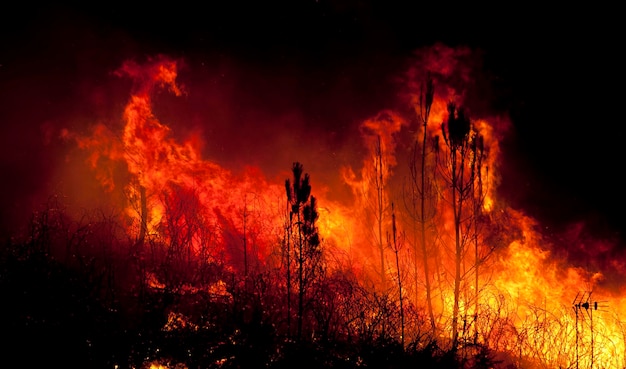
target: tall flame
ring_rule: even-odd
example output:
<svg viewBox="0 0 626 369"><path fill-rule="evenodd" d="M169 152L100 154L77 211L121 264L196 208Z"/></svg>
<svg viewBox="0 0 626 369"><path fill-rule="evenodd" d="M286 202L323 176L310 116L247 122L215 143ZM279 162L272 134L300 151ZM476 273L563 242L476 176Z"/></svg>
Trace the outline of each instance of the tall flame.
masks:
<svg viewBox="0 0 626 369"><path fill-rule="evenodd" d="M402 278L402 290L416 308L425 310L428 298L439 337L448 340L450 330L458 330L459 340L484 342L495 349L510 353L511 359L522 366L573 367L575 363L581 366L618 367L626 365L623 296L615 296L597 284L602 278L601 271L587 271L559 262L549 250L551 245L542 238L535 221L497 199L500 142L510 122L504 116L471 116L471 132L480 138L481 164L475 168L478 149L469 147L466 161L458 161L482 181L479 195L467 195L467 201L454 208L450 184L442 177L433 182L433 194L443 199L433 203L427 226L426 245L421 249L414 217L396 229L394 212L405 213L405 181L411 179L404 157L425 132L429 146L427 175L449 174L456 149L444 144L442 126L450 117L450 101L462 107L466 100L466 86L472 83L472 69L465 64L472 54L466 49L453 49L438 45L422 52L407 77L410 103L416 116L421 114L419 92L427 74L433 76L436 88L428 124L423 126L395 111L385 111L363 122L360 133L366 152L362 162L341 169L342 177L353 195L340 201L330 201L324 193L317 194L320 206L319 232L338 269L347 265L359 270L364 283L381 291L391 291ZM232 270L239 272L271 263L283 235L287 204L281 181L269 181L258 169L248 168L238 175L201 156L197 136L181 142L172 137L170 128L153 114L153 95L162 88L180 97L185 91L176 83L178 62L166 57L156 57L141 65L131 62L124 64L117 74L131 77L135 83L123 116L125 124L121 136L103 125L95 126L90 136L75 136L81 148L89 151L89 162L102 186L110 191L121 191L125 196L124 206L128 233L140 244L158 240L191 258L219 259L226 256ZM596 302L611 299L608 308ZM453 238L457 227L462 240ZM427 282L431 289L428 295L424 289ZM397 235L395 247L389 240ZM318 188L313 177L313 193ZM402 256L394 262L394 253Z"/></svg>

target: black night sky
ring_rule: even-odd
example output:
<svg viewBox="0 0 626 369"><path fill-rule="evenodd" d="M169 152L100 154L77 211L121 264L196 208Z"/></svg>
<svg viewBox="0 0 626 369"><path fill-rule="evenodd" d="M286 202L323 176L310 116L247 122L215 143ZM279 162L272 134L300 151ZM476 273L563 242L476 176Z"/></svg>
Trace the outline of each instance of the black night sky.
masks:
<svg viewBox="0 0 626 369"><path fill-rule="evenodd" d="M485 66L495 77L493 104L509 112L515 127L503 145L505 157L502 191L512 206L522 208L549 227L561 227L578 220L590 220L600 233L618 235L626 229L623 211L626 204L622 175L624 139L621 102L624 62L619 49L615 9L545 9L508 5L504 8L425 4L401 5L372 1L308 1L211 2L193 6L182 2L131 7L109 3L79 7L58 6L28 7L3 11L0 40L0 120L2 131L0 146L0 169L4 177L0 219L8 225L31 200L31 195L45 190L54 160L48 135L62 124L78 124L83 115L96 114L89 106L120 109L104 97L92 95L90 91L109 88L107 78L126 59L161 53L188 60L191 69L238 66L249 72L247 85L239 80L235 86L249 88L241 104L267 108L266 114L288 107L298 93L300 110L324 130L351 119L360 119L395 102L393 76L403 70L415 49L439 42L451 46L466 46L484 51ZM254 93L257 87L274 87L272 94Z"/></svg>

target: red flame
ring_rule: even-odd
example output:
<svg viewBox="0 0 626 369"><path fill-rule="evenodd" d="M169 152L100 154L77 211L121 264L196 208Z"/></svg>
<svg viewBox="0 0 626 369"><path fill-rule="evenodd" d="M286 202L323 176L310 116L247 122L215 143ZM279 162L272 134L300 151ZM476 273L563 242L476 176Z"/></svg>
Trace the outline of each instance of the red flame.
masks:
<svg viewBox="0 0 626 369"><path fill-rule="evenodd" d="M423 51L407 75L407 87L415 116L424 115L420 107L422 88L428 74L432 76L436 88L426 132L427 142L440 142L428 155L429 175L434 176L432 196L440 197L432 206L428 220L427 246L422 249L415 217L407 208L407 182L411 177L406 158L423 133L423 127L412 122L412 118L389 109L361 123L360 138L367 151L361 163L339 169L352 194L341 200L330 200L325 185L312 178L313 191L320 205L319 229L325 251L332 255L330 267L338 270L350 266L366 285L382 290L390 289L401 275L404 295L419 309L426 311L429 298L438 336L447 339L454 328L463 339L478 339L523 360L543 362L550 366L571 367L576 354L580 362L605 367L622 367L625 360L622 297L608 294L596 283L603 277L599 271L588 271L556 261L532 218L509 208L497 196L500 143L510 123L506 116L471 116L471 132L480 138L481 164L475 168L478 149L468 148L466 162L454 156L456 148L445 145L442 124L449 119L449 103L463 106L467 99L465 86L472 84L471 50L437 46ZM89 136L76 137L79 146L90 154L88 161L104 189L122 193L128 234L141 243L157 240L192 258L227 261L232 270L240 273L278 263L276 250L284 236L288 205L282 182L267 179L259 169L249 168L238 175L201 155L198 136L176 141L167 125L153 114L154 94L163 89L179 97L185 91L176 83L178 62L165 57L155 58L144 64L125 63L117 74L131 77L135 84L123 116L125 125L121 134L97 124ZM472 208L471 198L454 210L455 199L445 176L450 174L452 161L481 178L480 208ZM584 308L572 304L578 291L593 291L591 304ZM594 299L611 295L610 308L602 312L594 310ZM593 313L593 337L577 332L587 325ZM455 240L457 211L462 212L459 232L464 241ZM402 257L394 264L394 253ZM427 296L425 282L432 287ZM470 224L463 219L476 216ZM577 347L571 345L578 333Z"/></svg>

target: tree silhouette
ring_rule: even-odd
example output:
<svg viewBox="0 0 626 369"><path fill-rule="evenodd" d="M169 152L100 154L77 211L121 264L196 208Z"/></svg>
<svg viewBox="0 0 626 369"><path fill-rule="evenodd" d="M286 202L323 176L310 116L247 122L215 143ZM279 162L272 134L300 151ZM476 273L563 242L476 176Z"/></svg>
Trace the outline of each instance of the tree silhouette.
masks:
<svg viewBox="0 0 626 369"><path fill-rule="evenodd" d="M298 303L297 320L297 339L302 338L303 320L307 290L314 279L320 275L321 259L320 239L317 228L316 222L319 216L317 209L317 200L311 193L310 177L308 173L303 175L303 164L296 162L292 165L293 183L287 178L285 185L288 203L291 207L289 215L287 251L287 258L288 315L290 311L290 291L291 279L290 275L291 251L297 268ZM291 250L291 234L295 233L295 247Z"/></svg>
<svg viewBox="0 0 626 369"><path fill-rule="evenodd" d="M392 227L392 231L391 238L388 233L387 242L394 253L395 257L396 274L399 298L399 310L401 322L401 330L400 339L402 348L405 348L405 316L403 296L402 276L399 258L399 254L403 243L398 238L398 234L397 230L394 204L392 201L391 205Z"/></svg>
<svg viewBox="0 0 626 369"><path fill-rule="evenodd" d="M386 290L386 267L383 237L383 226L386 207L385 188L387 179L384 175L385 169L384 154L380 135L378 135L375 150L374 173L374 185L376 192L376 215L377 233L376 237L379 250L381 286L383 291Z"/></svg>
<svg viewBox="0 0 626 369"><path fill-rule="evenodd" d="M475 184L479 177L481 160L483 147L476 142L481 138L476 131L472 129L471 122L463 109L457 107L454 103L450 102L448 106L448 120L440 126L448 151L439 150L441 161L439 162L442 175L450 190L448 195L443 195L453 210L454 234L454 299L452 315L452 348L457 347L458 341L461 289L461 285L464 278L464 272L462 268L464 257L472 239L475 228L473 226L477 219L475 212L475 206L472 202L475 195Z"/></svg>
<svg viewBox="0 0 626 369"><path fill-rule="evenodd" d="M405 190L403 198L410 218L410 225L413 230L413 240L414 268L415 302L418 302L418 256L421 252L427 307L431 330L434 335L436 328L432 298L432 289L429 262L429 249L427 244L429 224L435 216L437 199L436 187L432 162L432 149L427 141L428 135L428 124L435 91L432 77L428 74L427 79L420 90L418 108L418 124L422 125L421 143L416 138L413 148L413 154L409 162L410 176L408 182L408 190ZM418 242L421 246L418 252Z"/></svg>

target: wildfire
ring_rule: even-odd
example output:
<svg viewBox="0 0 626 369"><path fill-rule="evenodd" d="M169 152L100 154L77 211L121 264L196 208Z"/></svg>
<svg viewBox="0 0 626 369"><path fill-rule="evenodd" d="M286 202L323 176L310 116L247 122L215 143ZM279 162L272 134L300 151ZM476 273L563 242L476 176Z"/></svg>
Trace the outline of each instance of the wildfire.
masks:
<svg viewBox="0 0 626 369"><path fill-rule="evenodd" d="M610 303L610 308L597 309L596 298L613 298L596 285L598 273L566 265L553 258L534 221L497 199L500 141L509 124L506 116L470 117L466 132L453 131L463 112L451 109L451 102L461 108L465 102L462 85L471 83L471 71L462 62L471 55L469 50L438 47L425 51L407 77L414 115L424 119L423 84L429 74L436 86L427 122L414 128L411 118L386 110L362 123L360 134L367 152L361 163L342 168L340 175L353 192L351 198L331 202L324 193L316 194L319 205L319 231L330 269L339 270L350 265L368 287L382 291L399 291L410 304L426 314L438 337L466 342L477 341L508 353L520 365L621 367L625 364L623 312L619 310L621 300ZM134 87L123 114L124 126L121 135L102 125L95 126L90 136L75 136L80 147L89 153L89 162L104 189L123 192L127 232L141 246L157 241L168 246L165 252L190 261L226 260L231 271L242 274L281 263L276 249L283 241L289 209L282 182L269 180L256 168L247 168L240 176L201 155L197 136L181 142L172 137L170 128L153 114L153 94L162 88L180 97L185 91L177 83L177 62L162 56L145 64L125 63L117 74L133 78ZM183 315L172 312L167 329L186 325ZM150 286L161 288L169 282L150 274ZM586 307L572 305L576 294L585 291ZM400 158L410 153L414 161Z"/></svg>

